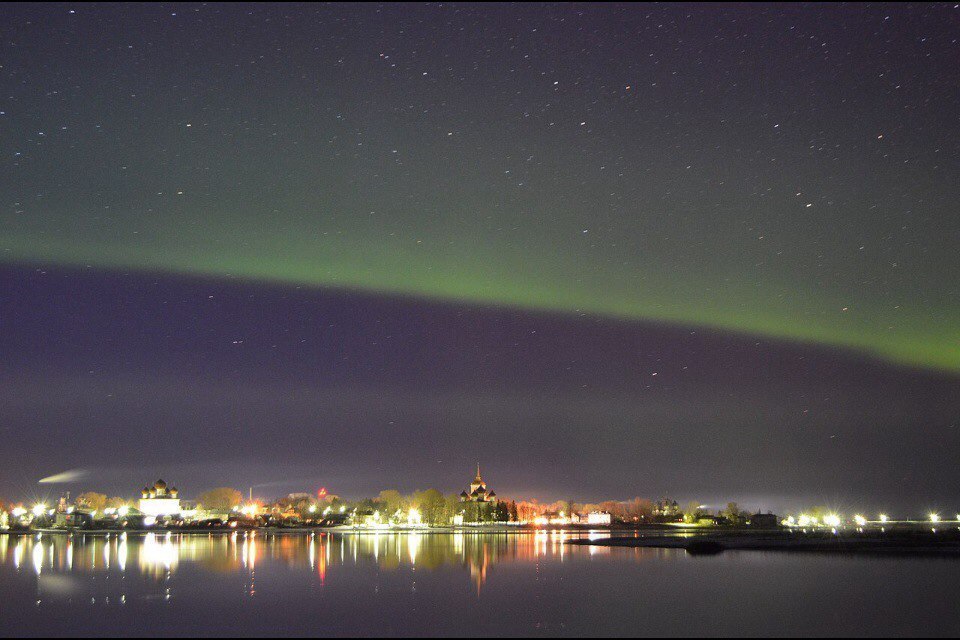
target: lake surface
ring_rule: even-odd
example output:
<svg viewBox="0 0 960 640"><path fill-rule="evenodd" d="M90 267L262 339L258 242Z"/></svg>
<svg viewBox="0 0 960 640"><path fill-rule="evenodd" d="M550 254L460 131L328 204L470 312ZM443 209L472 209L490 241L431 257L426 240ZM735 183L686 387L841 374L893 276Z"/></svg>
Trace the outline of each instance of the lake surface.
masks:
<svg viewBox="0 0 960 640"><path fill-rule="evenodd" d="M902 558L733 551L710 557L690 556L685 551L562 545L569 533L370 533L205 535L86 535L0 536L0 634L18 635L662 635L959 635L960 561L952 559Z"/></svg>

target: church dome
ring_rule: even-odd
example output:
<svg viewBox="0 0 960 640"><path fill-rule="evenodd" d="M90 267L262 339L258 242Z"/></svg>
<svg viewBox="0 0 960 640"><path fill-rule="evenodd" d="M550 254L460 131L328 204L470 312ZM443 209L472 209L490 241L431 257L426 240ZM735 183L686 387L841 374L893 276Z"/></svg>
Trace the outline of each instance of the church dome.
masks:
<svg viewBox="0 0 960 640"><path fill-rule="evenodd" d="M154 488L159 491L165 490L167 486L165 482L161 479L160 479L155 483Z"/></svg>

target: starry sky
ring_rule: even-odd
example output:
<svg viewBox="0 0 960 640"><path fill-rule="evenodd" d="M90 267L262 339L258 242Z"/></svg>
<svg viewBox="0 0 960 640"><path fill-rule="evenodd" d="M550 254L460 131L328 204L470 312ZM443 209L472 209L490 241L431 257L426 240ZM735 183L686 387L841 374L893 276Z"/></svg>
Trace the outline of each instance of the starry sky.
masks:
<svg viewBox="0 0 960 640"><path fill-rule="evenodd" d="M389 487L459 490L480 458L498 492L576 499L672 496L781 506L798 500L899 506L948 500L960 487L953 459L960 436L960 9L955 5L525 5L65 4L0 7L0 421L8 462L0 468L0 495L35 489L37 478L74 468L94 469L88 483L129 492L159 473L189 494L218 484L260 485L276 494L322 484L348 496Z"/></svg>

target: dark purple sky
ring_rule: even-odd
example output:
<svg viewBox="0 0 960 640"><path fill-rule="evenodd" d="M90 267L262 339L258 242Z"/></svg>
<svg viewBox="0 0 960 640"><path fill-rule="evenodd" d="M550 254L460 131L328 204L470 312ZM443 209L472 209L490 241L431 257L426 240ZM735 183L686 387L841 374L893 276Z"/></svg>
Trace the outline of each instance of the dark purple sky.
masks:
<svg viewBox="0 0 960 640"><path fill-rule="evenodd" d="M833 350L671 326L564 316L210 279L76 270L12 268L0 269L4 313L0 341L5 462L0 468L0 490L4 496L87 488L126 494L159 475L191 496L213 486L272 484L254 491L266 496L321 487L352 497L386 488L459 490L479 459L490 482L501 495L588 499L668 495L711 503L729 499L766 507L821 503L850 508L950 508L960 485L955 455L960 444L958 378L896 367ZM76 485L36 485L39 478L74 468L91 470L88 479Z"/></svg>

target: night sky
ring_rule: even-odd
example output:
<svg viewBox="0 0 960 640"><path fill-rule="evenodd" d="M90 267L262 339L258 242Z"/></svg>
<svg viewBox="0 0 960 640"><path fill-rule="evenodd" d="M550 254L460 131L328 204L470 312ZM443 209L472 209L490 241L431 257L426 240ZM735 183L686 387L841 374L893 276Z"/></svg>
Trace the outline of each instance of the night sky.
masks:
<svg viewBox="0 0 960 640"><path fill-rule="evenodd" d="M268 496L320 487L352 498L385 488L461 490L478 459L497 494L515 497L593 499L668 496L770 508L803 504L892 509L960 509L960 7L950 3L906 5L117 5L3 5L0 9L0 439L0 498L91 489L127 495L160 475L190 498L213 486L234 485ZM71 469L89 471L80 485L37 485L37 479Z"/></svg>

